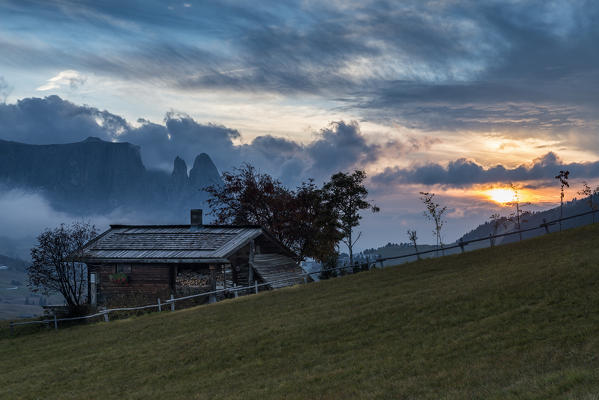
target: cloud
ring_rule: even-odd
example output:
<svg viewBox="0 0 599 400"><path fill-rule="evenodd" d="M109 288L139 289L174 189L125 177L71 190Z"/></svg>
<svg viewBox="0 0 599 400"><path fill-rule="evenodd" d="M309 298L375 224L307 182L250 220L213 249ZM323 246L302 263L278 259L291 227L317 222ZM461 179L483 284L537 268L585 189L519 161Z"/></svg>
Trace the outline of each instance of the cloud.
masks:
<svg viewBox="0 0 599 400"><path fill-rule="evenodd" d="M0 64L7 69L45 77L48 70L61 71L68 68L84 74L144 87L160 96L176 93L200 96L208 92L220 98L219 108L230 106L229 93L242 97L265 96L281 105L311 103L322 109L341 109L348 116L342 125L325 126L310 144L264 135L244 145L237 145L236 131L222 125L196 121L184 114L172 114L163 121L142 121L134 127L118 115L88 107L70 105L59 99L23 99L16 105L0 107L0 137L34 143L69 142L95 135L106 140L128 140L141 145L145 164L168 170L175 155L181 152L189 165L197 153L208 150L222 171L249 159L262 169L290 182L301 174L327 175L331 169L364 164L426 147L425 141L373 141L374 134L367 139L349 119L372 122L420 130L432 137L447 142L461 133L484 132L499 136L544 138L567 147L599 152L598 77L599 3L590 0L558 1L432 1L410 0L399 2L382 0L363 2L266 1L255 3L214 2L187 8L180 3L67 0L56 2L9 0L0 3L0 14L8 16L0 29ZM548 166L490 167L468 159L456 160L450 165L435 162L410 168L389 168L378 178L383 182L436 182L456 186L479 182L543 176L550 180L563 162L547 158ZM592 164L568 164L581 176L594 174Z"/></svg>
<svg viewBox="0 0 599 400"><path fill-rule="evenodd" d="M591 1L529 1L525 2L423 1L381 2L262 2L256 5L213 3L197 7L184 7L185 1L170 10L162 1L125 4L121 2L64 1L56 3L5 1L0 9L13 17L3 30L10 35L0 40L0 52L5 56L3 62L15 68L60 68L69 65L76 70L190 92L219 91L282 93L296 95L315 95L322 100L341 103L364 119L432 131L491 130L513 135L562 136L575 129L582 136L590 136L599 125L596 115L599 55L595 50L599 35L599 3ZM54 88L58 85L80 85L78 78L70 80L59 75L40 88ZM41 35L36 21L45 21L50 28ZM95 46L100 36L106 45ZM23 36L24 26L32 33Z"/></svg>
<svg viewBox="0 0 599 400"><path fill-rule="evenodd" d="M61 72L47 81L47 83L41 86L36 89L38 91L46 91L51 90L60 89L66 86L72 89L76 89L85 84L87 78L82 74L77 71L73 70L66 70Z"/></svg>
<svg viewBox="0 0 599 400"><path fill-rule="evenodd" d="M199 123L186 114L170 112L164 118L164 125L157 124L141 120L142 124L139 128L129 128L123 133L115 136L114 139L120 141L127 141L142 146L142 158L147 165L164 169L171 168L175 157L180 156L190 166L197 155L202 152L210 154L216 164L221 168L229 168L234 161L237 152L232 141L240 136L238 131L221 125L209 123L205 124Z"/></svg>
<svg viewBox="0 0 599 400"><path fill-rule="evenodd" d="M5 77L0 76L0 103L5 103L7 98L10 93L12 89L8 84L4 78Z"/></svg>
<svg viewBox="0 0 599 400"><path fill-rule="evenodd" d="M327 128L321 130L318 136L318 139L306 146L307 153L313 162L311 169L315 172L324 171L333 171L336 169L345 170L355 165L359 165L363 166L376 160L379 156L381 152L380 146L375 144L369 144L361 133L358 123L354 121L347 123L343 121L333 123Z"/></svg>
<svg viewBox="0 0 599 400"><path fill-rule="evenodd" d="M60 23L69 28L65 31L54 31L38 41L26 41L15 47L4 44L17 64L39 59L45 63L73 65L121 76L161 80L184 89L205 88L225 88L280 92L335 92L353 97L374 88L373 99L382 91L380 101L387 101L403 82L444 86L453 91L488 83L498 89L506 84L509 92L523 96L528 92L513 84L525 75L549 83L555 78L572 77L578 72L592 72L596 55L590 51L599 30L593 22L599 8L594 2L477 2L381 1L360 3L274 2L246 5L215 3L200 7L177 7L169 14L162 2L124 5L120 2L81 2L65 1L58 5L53 4L26 6L17 1L8 1L6 6L21 24L31 23L31 18ZM75 33L91 33L109 37L117 34L121 39L107 47L89 49L88 39ZM155 36L143 35L144 27L161 33ZM59 46L51 41L58 36L69 46ZM74 52L63 51L70 47L79 49Z"/></svg>
<svg viewBox="0 0 599 400"><path fill-rule="evenodd" d="M7 189L0 186L0 219L2 223L0 230L0 237L5 236L14 238L33 237L45 229L49 228L53 228L63 223L69 223L78 220L85 220L97 225L101 229L107 227L112 216L75 216L56 211L40 193L16 189Z"/></svg>
<svg viewBox="0 0 599 400"><path fill-rule="evenodd" d="M434 163L408 168L391 167L387 168L382 172L372 177L372 182L381 187L392 185L411 184L434 185L443 185L451 187L466 187L474 184L493 183L506 183L524 181L536 181L543 180L552 183L555 175L561 170L569 170L572 178L595 178L599 176L599 162L577 163L565 163L559 159L555 153L550 152L535 160L529 165L521 165L514 168L508 168L502 165L486 168L474 161L462 158L451 162L446 166Z"/></svg>
<svg viewBox="0 0 599 400"><path fill-rule="evenodd" d="M35 237L45 230L54 228L62 224L70 224L76 222L87 222L95 226L100 233L106 230L111 223L136 224L142 224L156 221L157 216L150 216L146 213L126 211L118 208L109 213L102 215L86 213L78 214L71 212L67 213L56 210L48 200L41 192L22 189L10 189L0 185L0 231L0 251L4 254L19 257L25 259L29 259L29 249L35 245Z"/></svg>
<svg viewBox="0 0 599 400"><path fill-rule="evenodd" d="M505 135L561 137L574 130L580 136L593 135L599 124L595 111L599 103L599 99L593 89L599 82L599 74L595 67L599 62L599 55L589 49L599 37L599 28L592 22L599 12L599 5L589 2L534 2L481 2L467 7L457 2L459 15L482 30L476 33L481 46L496 49L481 55L486 65L478 72L465 79L449 79L433 81L401 79L374 86L361 92L363 99L358 106L367 118L382 121L392 121L414 128L435 131L443 130L458 131L498 131Z"/></svg>
<svg viewBox="0 0 599 400"><path fill-rule="evenodd" d="M44 98L28 98L20 100L13 104L0 104L0 138L31 144L44 144L76 142L91 136L98 137L105 140L111 140L121 129L127 129L128 124L124 119L108 112L85 106L79 106L64 100L57 96L51 96Z"/></svg>
<svg viewBox="0 0 599 400"><path fill-rule="evenodd" d="M45 144L78 142L92 136L106 141L129 142L140 146L142 159L146 167L170 171L177 156L183 158L190 167L196 156L203 152L208 153L221 171L240 166L244 162L250 162L261 170L273 174L292 186L309 177L319 180L328 178L332 173L353 168L364 168L386 155L396 156L430 146L435 140L409 137L403 141L396 139L386 139L379 143L372 142L362 133L358 121L337 121L315 133L314 141L304 144L283 138L266 135L256 137L250 143L238 145L234 142L242 137L240 132L222 125L213 123L200 123L184 113L167 112L161 125L141 118L135 127L118 115L89 106L79 106L54 95L43 98L28 98L19 100L16 104L0 104L0 138L30 144Z"/></svg>
<svg viewBox="0 0 599 400"><path fill-rule="evenodd" d="M167 113L162 124L158 124L145 120L138 120L139 126L135 127L130 124L121 116L89 106L80 106L65 100L55 95L42 98L28 98L19 100L16 104L0 104L0 138L31 144L46 144L78 142L92 136L107 141L129 142L142 146L142 159L148 168L170 169L176 156L180 156L186 160L188 164L192 163L196 155L202 152L209 152L220 167L230 168L235 157L236 151L232 140L240 136L238 131L215 124L201 124L184 114L171 112Z"/></svg>
<svg viewBox="0 0 599 400"><path fill-rule="evenodd" d="M427 148L438 141L427 137L420 139L409 137L402 141L398 139L388 139L380 143L373 142L363 135L358 121L335 121L315 134L315 139L308 144L300 144L286 139L269 136L260 136L256 138L249 144L241 147L242 158L247 160L256 161L269 171L275 170L284 182L295 184L309 177L319 180L329 178L331 174L356 168L365 168L385 156L397 157L415 151Z"/></svg>

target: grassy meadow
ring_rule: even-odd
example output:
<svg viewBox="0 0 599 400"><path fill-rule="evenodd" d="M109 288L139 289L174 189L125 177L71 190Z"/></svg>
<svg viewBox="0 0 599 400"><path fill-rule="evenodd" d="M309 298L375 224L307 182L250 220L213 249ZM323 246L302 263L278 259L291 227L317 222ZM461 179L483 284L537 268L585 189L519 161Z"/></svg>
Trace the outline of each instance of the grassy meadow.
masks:
<svg viewBox="0 0 599 400"><path fill-rule="evenodd" d="M32 333L24 330L10 338L3 329L0 345L0 398L51 399L159 398L164 399L357 399L599 399L599 224L508 245L388 268L179 311L155 313L123 320Z"/></svg>

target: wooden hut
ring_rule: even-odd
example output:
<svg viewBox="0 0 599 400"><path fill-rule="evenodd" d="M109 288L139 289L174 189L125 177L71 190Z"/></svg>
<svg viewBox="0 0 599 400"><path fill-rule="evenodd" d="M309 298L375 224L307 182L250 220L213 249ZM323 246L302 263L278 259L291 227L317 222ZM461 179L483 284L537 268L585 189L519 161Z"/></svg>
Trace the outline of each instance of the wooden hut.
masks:
<svg viewBox="0 0 599 400"><path fill-rule="evenodd" d="M202 225L201 210L191 210L191 225L111 225L109 229L84 246L79 260L87 264L89 277L89 301L91 305L106 305L131 302L141 303L145 301L155 302L157 298L166 299L172 295L179 297L218 289L252 285L256 281L271 289L303 282L302 270L294 260L291 252L260 226Z"/></svg>

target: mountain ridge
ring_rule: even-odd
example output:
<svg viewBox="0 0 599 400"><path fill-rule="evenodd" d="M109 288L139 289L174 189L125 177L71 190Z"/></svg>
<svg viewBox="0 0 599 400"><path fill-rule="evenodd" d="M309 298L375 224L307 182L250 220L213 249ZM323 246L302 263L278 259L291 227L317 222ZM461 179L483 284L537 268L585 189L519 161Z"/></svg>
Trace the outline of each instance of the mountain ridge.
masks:
<svg viewBox="0 0 599 400"><path fill-rule="evenodd" d="M173 162L173 173L147 169L142 162L139 146L126 142L118 143L108 142L92 136L82 141L65 144L54 144L34 145L0 139L0 183L7 189L22 189L40 192L50 203L55 210L71 214L100 215L119 209L127 213L153 214L157 220L186 221L189 208L200 208L208 196L201 190L206 186L220 183L220 174L207 153L200 153L188 175L186 163L178 156Z"/></svg>

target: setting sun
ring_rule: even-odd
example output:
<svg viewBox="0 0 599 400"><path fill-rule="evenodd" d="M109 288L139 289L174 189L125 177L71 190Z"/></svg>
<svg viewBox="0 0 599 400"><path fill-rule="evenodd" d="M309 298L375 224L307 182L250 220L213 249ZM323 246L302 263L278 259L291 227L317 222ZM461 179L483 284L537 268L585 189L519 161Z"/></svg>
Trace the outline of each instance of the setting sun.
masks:
<svg viewBox="0 0 599 400"><path fill-rule="evenodd" d="M509 188L495 188L485 191L486 195L492 200L498 203L503 204L514 201L514 196L515 194L513 190Z"/></svg>

